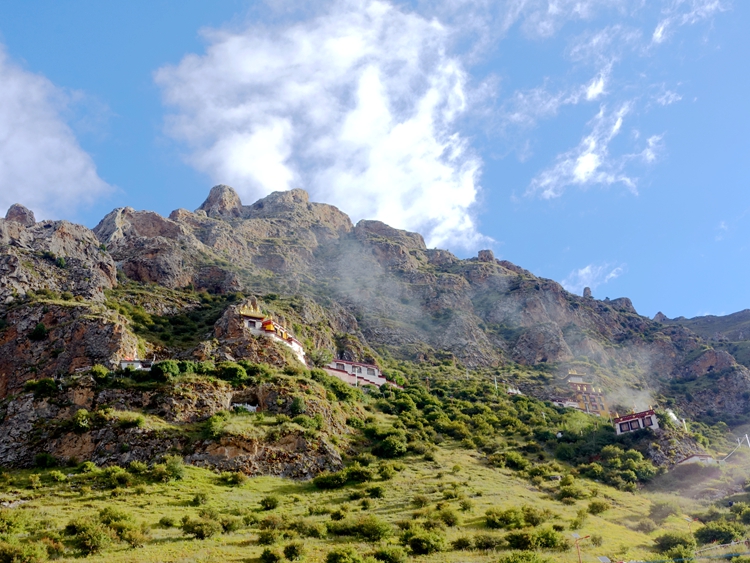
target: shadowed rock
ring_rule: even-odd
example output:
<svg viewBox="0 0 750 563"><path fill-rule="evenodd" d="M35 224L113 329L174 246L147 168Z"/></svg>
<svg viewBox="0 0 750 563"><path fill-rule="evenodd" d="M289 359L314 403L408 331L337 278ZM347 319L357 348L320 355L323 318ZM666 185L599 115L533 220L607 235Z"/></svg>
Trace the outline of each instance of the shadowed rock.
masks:
<svg viewBox="0 0 750 563"><path fill-rule="evenodd" d="M239 196L233 188L222 184L213 187L210 192L208 197L198 209L205 211L209 217L218 218L223 218L240 217L242 213L242 204Z"/></svg>
<svg viewBox="0 0 750 563"><path fill-rule="evenodd" d="M34 214L31 210L20 204L13 204L8 210L5 217L6 220L20 223L27 227L32 226L36 223Z"/></svg>

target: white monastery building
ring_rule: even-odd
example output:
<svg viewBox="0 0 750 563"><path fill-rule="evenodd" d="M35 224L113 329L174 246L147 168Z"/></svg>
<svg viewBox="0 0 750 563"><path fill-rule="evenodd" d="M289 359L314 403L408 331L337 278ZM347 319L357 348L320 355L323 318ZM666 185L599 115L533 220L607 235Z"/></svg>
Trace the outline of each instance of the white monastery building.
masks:
<svg viewBox="0 0 750 563"><path fill-rule="evenodd" d="M273 320L273 318L262 313L257 303L253 300L250 305L245 305L240 308L239 313L243 321L244 326L249 329L251 333L260 336L265 336L289 347L302 364L306 366L306 361L304 348L300 342L282 325Z"/></svg>
<svg viewBox="0 0 750 563"><path fill-rule="evenodd" d="M635 413L616 418L613 421L617 435L639 430L645 428L650 428L655 430L659 428L657 417L653 409L641 412Z"/></svg>
<svg viewBox="0 0 750 563"><path fill-rule="evenodd" d="M372 385L379 387L384 384L396 385L386 379L375 365L343 360L335 360L323 368L327 373L353 386Z"/></svg>

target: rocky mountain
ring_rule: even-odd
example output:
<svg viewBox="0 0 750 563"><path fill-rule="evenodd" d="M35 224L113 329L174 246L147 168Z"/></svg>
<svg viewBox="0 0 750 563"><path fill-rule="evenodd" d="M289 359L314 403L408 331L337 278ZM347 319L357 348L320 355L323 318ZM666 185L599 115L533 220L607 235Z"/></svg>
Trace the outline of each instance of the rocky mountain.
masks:
<svg viewBox="0 0 750 563"><path fill-rule="evenodd" d="M77 364L49 345L37 350L27 336L36 325L72 327L75 319L84 317L105 341L75 351L93 362L114 361L131 352L136 334L104 294L117 290L117 271L123 280L142 285L145 294L160 289L226 295L238 292L259 297L267 308L293 326L310 351L324 350L353 359L457 362L468 368L494 369L511 378L513 365L532 366L551 377L534 387L535 394L555 394L570 367L588 373L611 394L612 401L629 406L637 395L651 400L665 394L686 414L699 417L718 412L728 421L743 421L749 405L743 394L750 393L750 371L725 350L717 349L688 326L639 316L628 298L601 301L571 294L555 282L535 275L484 250L471 259L459 259L447 250L427 248L420 234L395 229L381 222L364 220L355 224L334 206L311 202L303 189L274 193L250 205L243 205L237 193L228 186L215 186L204 203L193 212L178 208L167 217L126 207L110 212L93 231L64 222L36 222L18 206L0 224L0 296L5 304L4 329L0 334L0 362L14 360L1 376L12 381L4 386L11 392L30 376L74 369ZM188 357L208 357L220 350L225 357L241 358L245 354L224 337L225 318L213 332L198 336L202 343L161 349L138 336L140 349ZM105 302L105 311L75 317L72 306L39 302L39 290L68 294L86 304ZM64 344L74 333L52 329L47 337ZM186 302L183 314L199 306ZM28 302L28 294L36 295L38 301Z"/></svg>

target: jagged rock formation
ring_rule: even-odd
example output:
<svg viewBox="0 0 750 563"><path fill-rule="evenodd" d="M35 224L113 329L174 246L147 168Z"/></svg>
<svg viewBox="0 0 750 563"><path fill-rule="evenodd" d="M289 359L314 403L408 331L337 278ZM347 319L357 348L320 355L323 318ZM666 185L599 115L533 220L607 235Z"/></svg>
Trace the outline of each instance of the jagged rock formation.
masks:
<svg viewBox="0 0 750 563"><path fill-rule="evenodd" d="M242 390L242 397L224 382L189 381L151 391L123 389L99 388L90 377L84 376L78 382L60 384L60 392L53 398L36 398L33 393L21 394L3 405L3 422L0 426L0 459L4 467L32 467L36 454L47 453L60 460L90 460L100 465L118 464L123 466L133 461L151 462L166 452L183 452L188 463L223 470L242 471L248 474L278 475L295 478L309 478L325 470L336 471L342 464L340 455L326 437L346 432L345 415L325 400L319 388L307 396L306 407L311 416L320 413L324 431L318 438L310 438L298 430L278 431L278 436L255 436L227 435L214 440L192 440L188 433L180 430L181 425L202 421L237 402L251 401L270 414L290 414L292 401L291 392L282 386L265 384ZM152 414L172 423L172 430L153 430L120 424L120 413L134 411ZM89 412L108 413L88 421L85 426L75 425L72 418L81 408Z"/></svg>
<svg viewBox="0 0 750 563"><path fill-rule="evenodd" d="M5 217L6 221L13 221L21 224L27 227L34 226L36 222L34 214L32 211L20 204L13 204L8 210Z"/></svg>
<svg viewBox="0 0 750 563"><path fill-rule="evenodd" d="M100 301L104 299L103 291L116 285L116 268L111 256L104 251L95 235L87 228L64 221L45 221L34 224L33 213L16 204L8 212L6 219L0 219L0 304L9 303L15 299L24 297L29 291L50 290L57 292L68 292L89 300Z"/></svg>
<svg viewBox="0 0 750 563"><path fill-rule="evenodd" d="M137 357L138 340L127 328L125 319L98 304L72 302L54 304L42 303L22 305L11 310L6 317L7 327L0 332L0 398L22 391L27 380L73 373L78 369L100 364L114 368L121 359ZM37 329L40 324L44 331Z"/></svg>
<svg viewBox="0 0 750 563"><path fill-rule="evenodd" d="M462 260L445 250L427 248L420 234L395 229L381 222L364 220L353 226L348 217L333 206L311 202L303 189L275 193L247 206L229 186L216 186L196 212L179 209L166 218L152 212L121 208L107 215L93 231L108 252L98 251L108 276L91 283L101 290L115 284L112 260L129 279L175 288L190 286L215 292L271 293L298 296L291 320L313 328L306 334L313 346L327 348L352 359L361 359L382 350L396 357L415 360L455 358L468 367L500 365L509 362L553 365L559 375L580 364L606 388L632 386L657 392L687 371L697 380L706 376L727 378L725 388L750 390L750 371L736 363L730 353L694 361L706 344L700 337L680 325L659 323L638 315L629 298L600 300L573 295L551 280L542 279L484 249L476 258ZM0 240L44 241L45 223L25 228L18 222L0 221ZM257 353L207 341L195 352L199 356L217 355L226 358ZM744 407L723 394L721 387L712 386L705 391L716 395L707 404L724 404L728 413L740 413ZM81 250L91 251L88 231L80 227ZM701 414L703 408L694 401L684 404L688 413ZM11 260L16 247L7 242L1 260ZM12 291L0 288L0 296L12 300Z"/></svg>

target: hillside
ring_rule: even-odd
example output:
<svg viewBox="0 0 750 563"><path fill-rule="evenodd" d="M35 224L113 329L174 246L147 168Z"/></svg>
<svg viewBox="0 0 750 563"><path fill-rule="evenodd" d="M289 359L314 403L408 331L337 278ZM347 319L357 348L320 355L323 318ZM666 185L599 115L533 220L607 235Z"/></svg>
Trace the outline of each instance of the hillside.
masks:
<svg viewBox="0 0 750 563"><path fill-rule="evenodd" d="M237 293L257 296L267 310L283 318L312 354L331 354L355 360L451 363L470 369L499 369L512 373L512 366L531 366L553 376L544 382L517 381L542 398L561 392L562 379L571 367L588 374L611 395L612 404L646 406L666 399L685 416L716 422L716 412L731 426L746 422L750 371L724 349L718 349L691 330L677 324L662 324L638 315L628 298L601 301L570 294L554 281L539 278L510 262L495 259L490 251L481 251L476 258L461 260L445 250L427 249L420 234L397 230L377 221L360 221L356 226L336 207L310 202L304 190L275 193L251 205L243 205L235 191L218 185L195 213L180 208L165 218L155 213L125 208L114 210L92 231L63 222L36 222L18 206L0 225L3 271L0 298L5 304L0 339L0 369L10 391L21 389L26 379L75 371L82 362L112 364L136 352L165 357L242 359L245 352L231 348L212 326ZM72 334L88 345L73 360L55 350L66 350ZM22 338L40 323L50 330L46 341L35 344ZM102 307L110 312L75 316L82 306Z"/></svg>
<svg viewBox="0 0 750 563"><path fill-rule="evenodd" d="M581 546L587 558L606 554L611 560L680 558L701 545L744 536L750 515L745 489L750 455L735 444L729 428L747 424L750 372L729 353L687 327L641 317L626 298L600 301L575 295L485 251L467 261L425 245L421 237L371 220L354 224L336 208L309 202L303 190L274 194L245 207L230 187L216 186L198 211L175 210L168 218L128 208L112 211L93 231L64 222L39 222L18 205L0 224L0 299L0 465L0 561L74 560L82 556L101 561L296 561L336 563L402 563L408 558L428 561L576 562L571 534L589 536ZM570 368L583 372L604 390L613 409L656 406L660 431L647 428L618 436L609 420L555 405L549 398L570 393L564 379ZM397 386L355 388L319 369L333 357L373 363ZM308 357L305 366L281 340L254 333L242 311L257 310L297 338ZM692 453L728 460L724 466L678 465ZM120 365L124 358L156 359L149 370ZM696 520L686 534L685 513ZM667 406L687 421L676 421Z"/></svg>

